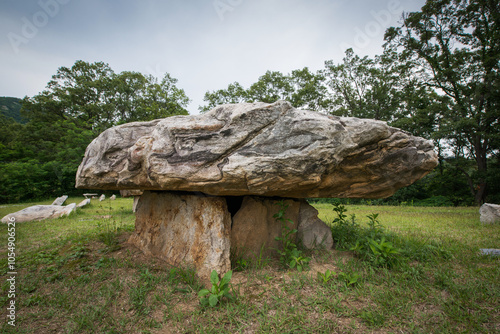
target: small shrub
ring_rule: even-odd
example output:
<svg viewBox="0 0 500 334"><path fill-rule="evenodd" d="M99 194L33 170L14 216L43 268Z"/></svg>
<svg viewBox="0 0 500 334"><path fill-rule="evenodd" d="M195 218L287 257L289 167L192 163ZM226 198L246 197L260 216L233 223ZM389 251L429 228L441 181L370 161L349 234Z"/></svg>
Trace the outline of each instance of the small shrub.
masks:
<svg viewBox="0 0 500 334"><path fill-rule="evenodd" d="M372 214L367 216L368 220L367 228L361 227L356 221L355 215L352 215L350 220L347 220L346 210L344 206L339 204L334 204L334 210L337 214L337 218L333 220L331 229L333 239L338 248L352 250L362 259L378 267L389 267L399 262L400 256L400 250L394 246L392 242L388 240L391 236L385 232L383 227L378 220L378 214Z"/></svg>

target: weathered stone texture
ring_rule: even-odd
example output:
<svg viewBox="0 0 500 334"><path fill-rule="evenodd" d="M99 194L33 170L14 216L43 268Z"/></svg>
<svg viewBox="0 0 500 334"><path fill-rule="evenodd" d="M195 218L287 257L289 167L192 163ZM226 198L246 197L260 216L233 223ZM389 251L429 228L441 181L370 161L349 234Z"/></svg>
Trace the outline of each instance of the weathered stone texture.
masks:
<svg viewBox="0 0 500 334"><path fill-rule="evenodd" d="M176 194L165 192L152 192L146 191L141 197L137 207L135 232L129 240L145 253L162 259L172 265L194 266L201 278L208 278L213 269L222 275L230 269L230 240L231 218L224 198L210 197L193 194Z"/></svg>
<svg viewBox="0 0 500 334"><path fill-rule="evenodd" d="M282 225L273 217L280 209L276 200L250 196L244 196L241 207L233 217L231 233L231 244L232 252L257 259L260 255L267 257L274 255L281 244L274 238L281 235ZM284 200L284 204L288 205L284 218L289 219L294 223L287 224L290 229L296 229L298 224L300 201L288 199Z"/></svg>
<svg viewBox="0 0 500 334"><path fill-rule="evenodd" d="M314 249L318 248L331 249L333 246L333 240L331 230L322 220L318 218L318 211L308 203L305 201L301 201L297 236L301 241L303 246L308 249Z"/></svg>
<svg viewBox="0 0 500 334"><path fill-rule="evenodd" d="M480 215L480 221L484 224L500 223L500 205L486 203L481 206L479 211Z"/></svg>
<svg viewBox="0 0 500 334"><path fill-rule="evenodd" d="M62 217L68 215L75 210L77 204L73 203L66 206L54 205L35 205L5 216L1 220L2 223L8 223L12 217L15 219L15 222L19 223L31 221L38 221L48 219L52 219Z"/></svg>
<svg viewBox="0 0 500 334"><path fill-rule="evenodd" d="M398 189L412 183L427 174L436 166L438 161L431 142L388 126L385 122L363 119L329 116L317 112L295 109L287 102L279 101L273 104L259 103L248 103L220 106L202 115L186 116L176 116L156 121L125 124L106 130L88 146L85 156L78 170L76 179L77 187L95 189L139 189L181 191L196 191L218 196L237 196L248 195L277 196L289 198L326 197L377 198L390 196Z"/></svg>
<svg viewBox="0 0 500 334"><path fill-rule="evenodd" d="M245 254L251 257L255 258L261 255L265 257L276 255L276 249L280 249L280 242L275 240L275 238L281 236L282 228L281 222L277 221L274 216L280 209L277 199L249 196L244 196L241 207L233 217L231 236L231 244L232 252ZM294 236L293 241L297 243L300 241L305 248L310 249L322 248L327 249L331 249L333 245L331 230L324 222L319 219L317 210L304 200L287 199L282 202L287 205L284 218L291 221L286 224L291 229L297 229L297 233Z"/></svg>

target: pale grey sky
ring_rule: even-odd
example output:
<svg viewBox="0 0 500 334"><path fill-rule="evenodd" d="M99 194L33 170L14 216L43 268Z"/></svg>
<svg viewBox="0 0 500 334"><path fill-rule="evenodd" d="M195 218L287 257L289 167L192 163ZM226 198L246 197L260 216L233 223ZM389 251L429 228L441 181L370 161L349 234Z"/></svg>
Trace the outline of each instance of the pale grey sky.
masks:
<svg viewBox="0 0 500 334"><path fill-rule="evenodd" d="M198 106L203 104L203 97L206 91L224 88L236 81L247 87L268 70L288 73L295 69L307 67L314 71L323 68L325 60L342 61L345 48L352 47L360 56L380 54L384 31L389 26L397 25L402 13L419 10L426 0L163 0L119 0L0 0L0 70L2 74L0 85L0 96L32 96L42 91L60 66L73 66L76 60L106 62L115 72L136 71L161 77L166 71L179 80L178 87L183 88L192 101L188 109L192 113L198 113Z"/></svg>

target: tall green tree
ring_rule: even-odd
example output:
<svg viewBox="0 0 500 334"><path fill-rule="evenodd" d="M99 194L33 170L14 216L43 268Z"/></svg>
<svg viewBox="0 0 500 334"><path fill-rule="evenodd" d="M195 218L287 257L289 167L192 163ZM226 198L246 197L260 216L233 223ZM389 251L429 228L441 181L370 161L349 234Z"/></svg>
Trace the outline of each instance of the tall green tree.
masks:
<svg viewBox="0 0 500 334"><path fill-rule="evenodd" d="M411 62L406 61L396 52L388 48L382 55L375 56L373 59L366 56L362 58L355 54L352 49L348 49L342 63L336 64L331 60L325 62L325 68L322 72L326 78L325 83L327 85L330 104L328 109L330 113L341 116L368 118L385 121L392 125L429 139L433 138L433 134L439 127L438 109L443 106L441 97L423 82Z"/></svg>
<svg viewBox="0 0 500 334"><path fill-rule="evenodd" d="M146 121L180 114L184 115L188 114L185 108L189 101L184 91L176 86L177 80L168 74L159 79L136 72L124 72L117 74L106 64L102 62L90 63L78 60L71 68L61 67L52 78L44 91L32 97L27 97L23 100L21 112L28 121L25 125L4 117L8 122L2 122L1 129L5 135L0 135L0 202L10 202L75 193L75 174L89 143L105 129L118 124L134 121Z"/></svg>
<svg viewBox="0 0 500 334"><path fill-rule="evenodd" d="M459 165L456 165L467 177L471 193L474 197L477 204L484 203L487 194L488 158L499 151L500 120L500 3L495 0L428 0L419 12L404 14L402 26L389 28L385 37L391 47L400 47L401 52L420 66L428 84L441 93L449 97L453 102L452 108L443 108L440 116L443 120L441 131L443 137L448 139L456 154L475 161L475 171L468 170Z"/></svg>
<svg viewBox="0 0 500 334"><path fill-rule="evenodd" d="M227 88L205 93L204 100L208 105L198 107L201 112L207 111L221 104L248 102L262 102L271 103L281 100L285 100L291 103L294 107L320 111L325 109L328 105L325 95L326 89L323 84L324 77L319 73L313 73L306 67L299 70L295 70L286 75L278 71L268 71L247 89L237 82L229 84Z"/></svg>
<svg viewBox="0 0 500 334"><path fill-rule="evenodd" d="M247 102L247 95L245 89L237 81L228 85L227 89L221 89L213 91L214 92L207 91L204 96L204 100L207 104L204 106L199 106L199 110L202 112L206 112L219 105L228 104L232 104L236 103Z"/></svg>

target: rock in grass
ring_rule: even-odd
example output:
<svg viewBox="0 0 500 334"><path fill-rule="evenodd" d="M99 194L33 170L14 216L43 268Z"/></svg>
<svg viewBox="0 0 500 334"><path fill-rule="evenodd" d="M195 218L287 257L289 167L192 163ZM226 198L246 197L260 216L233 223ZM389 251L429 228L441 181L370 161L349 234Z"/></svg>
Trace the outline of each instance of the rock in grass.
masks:
<svg viewBox="0 0 500 334"><path fill-rule="evenodd" d="M479 211L480 215L480 221L484 224L500 223L500 205L486 203L481 206Z"/></svg>
<svg viewBox="0 0 500 334"><path fill-rule="evenodd" d="M66 206L52 205L37 205L29 207L14 213L9 214L2 218L1 221L3 223L7 223L13 220L18 223L32 221L38 221L48 219L52 219L62 217L68 215L75 210L77 204L73 203Z"/></svg>
<svg viewBox="0 0 500 334"><path fill-rule="evenodd" d="M52 204L53 205L58 206L62 206L67 199L68 197L67 195L63 195L63 196L56 198Z"/></svg>
<svg viewBox="0 0 500 334"><path fill-rule="evenodd" d="M189 116L176 116L149 122L138 122L121 125L106 130L89 145L76 176L76 187L107 190L135 189L202 192L206 194L221 196L237 196L248 195L289 197L296 198L319 197L381 198L392 195L397 189L411 184L428 173L437 165L438 161L432 142L389 126L384 122L366 119L338 117L305 110L297 110L284 100L272 104L260 103L245 103L219 106L204 114Z"/></svg>
<svg viewBox="0 0 500 334"><path fill-rule="evenodd" d="M85 206L89 204L90 204L91 200L92 199L87 199L89 198L85 199L76 205L76 208L80 208Z"/></svg>
<svg viewBox="0 0 500 334"><path fill-rule="evenodd" d="M499 256L500 256L500 249L480 249L481 255Z"/></svg>

